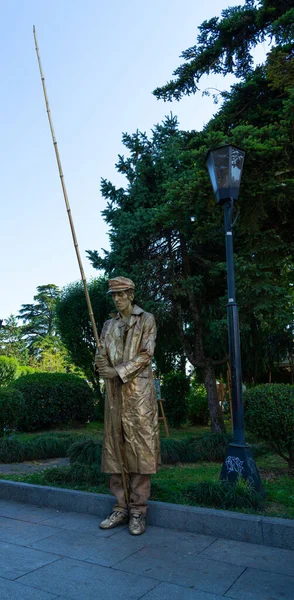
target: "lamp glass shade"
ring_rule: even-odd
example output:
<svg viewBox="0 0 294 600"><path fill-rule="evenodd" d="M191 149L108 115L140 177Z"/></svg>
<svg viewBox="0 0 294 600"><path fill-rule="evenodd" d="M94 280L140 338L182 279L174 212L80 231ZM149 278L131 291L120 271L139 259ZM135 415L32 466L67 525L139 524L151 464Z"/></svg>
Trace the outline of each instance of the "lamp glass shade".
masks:
<svg viewBox="0 0 294 600"><path fill-rule="evenodd" d="M213 189L218 203L222 203L230 198L237 199L239 194L239 190L244 162L245 152L237 147L230 145L214 148L207 154L206 164L210 177Z"/></svg>

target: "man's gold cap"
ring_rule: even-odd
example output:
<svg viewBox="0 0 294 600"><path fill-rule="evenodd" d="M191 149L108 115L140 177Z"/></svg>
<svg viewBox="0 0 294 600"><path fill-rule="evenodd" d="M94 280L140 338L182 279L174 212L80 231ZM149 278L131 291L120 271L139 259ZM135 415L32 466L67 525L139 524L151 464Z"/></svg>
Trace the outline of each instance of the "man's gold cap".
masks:
<svg viewBox="0 0 294 600"><path fill-rule="evenodd" d="M134 290L135 289L135 285L133 281L131 279L121 276L122 277L117 277L109 280L108 283L109 288L108 293L123 291L130 289Z"/></svg>

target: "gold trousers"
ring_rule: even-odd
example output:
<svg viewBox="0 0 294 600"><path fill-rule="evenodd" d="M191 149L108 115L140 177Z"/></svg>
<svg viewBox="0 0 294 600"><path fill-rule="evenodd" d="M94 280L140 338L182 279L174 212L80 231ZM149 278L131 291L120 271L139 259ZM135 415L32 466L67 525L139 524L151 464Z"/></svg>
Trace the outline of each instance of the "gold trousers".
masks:
<svg viewBox="0 0 294 600"><path fill-rule="evenodd" d="M146 474L130 473L128 478L129 480L129 507L126 502L125 498L122 477L120 473L110 475L110 492L117 497L117 505L115 505L114 510L129 510L130 513L141 513L145 515L147 511L147 501L150 496L150 488L151 478L150 474Z"/></svg>

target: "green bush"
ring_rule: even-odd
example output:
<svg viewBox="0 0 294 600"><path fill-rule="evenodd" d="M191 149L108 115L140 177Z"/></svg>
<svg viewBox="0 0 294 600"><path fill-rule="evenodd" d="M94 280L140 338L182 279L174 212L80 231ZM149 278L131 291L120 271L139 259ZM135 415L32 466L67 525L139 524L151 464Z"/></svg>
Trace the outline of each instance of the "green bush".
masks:
<svg viewBox="0 0 294 600"><path fill-rule="evenodd" d="M13 387L22 392L25 400L25 412L20 424L23 431L31 431L47 429L57 425L75 423L83 424L89 421L93 413L94 394L87 382L81 378L72 374L58 373L33 373L35 374L22 376L14 382Z"/></svg>
<svg viewBox="0 0 294 600"><path fill-rule="evenodd" d="M0 439L0 463L8 463L21 462L25 460L25 445L17 439L11 439Z"/></svg>
<svg viewBox="0 0 294 600"><path fill-rule="evenodd" d="M94 404L93 421L105 422L104 421L104 412L105 400L104 396L101 392L100 390L96 390L95 398L94 400Z"/></svg>
<svg viewBox="0 0 294 600"><path fill-rule="evenodd" d="M235 484L225 481L220 481L216 482L210 481L205 481L198 483L189 485L186 490L184 495L189 504L197 505L215 508L226 509L240 509L263 510L265 503L264 498L255 491L248 482L239 477Z"/></svg>
<svg viewBox="0 0 294 600"><path fill-rule="evenodd" d="M227 443L231 440L232 436L228 434L214 433L207 433L206 435L199 437L192 437L188 436L180 440L165 438L161 439L161 458L163 464L175 464L179 462L185 463L208 462L221 462L224 460L226 451Z"/></svg>
<svg viewBox="0 0 294 600"><path fill-rule="evenodd" d="M227 445L232 439L232 434L214 433L208 433L199 439L198 448L201 456L200 460L210 462L222 462L225 457Z"/></svg>
<svg viewBox="0 0 294 600"><path fill-rule="evenodd" d="M172 427L178 428L188 420L188 396L190 388L189 379L183 372L178 371L174 371L164 375L161 395L165 400L164 408L168 423Z"/></svg>
<svg viewBox="0 0 294 600"><path fill-rule="evenodd" d="M71 463L79 463L91 466L95 464L100 464L102 451L102 446L100 441L96 441L92 439L88 439L86 440L82 440L76 441L69 449L68 454Z"/></svg>
<svg viewBox="0 0 294 600"><path fill-rule="evenodd" d="M31 440L22 441L17 438L0 439L0 463L7 463L20 462L41 459L65 457L67 454L69 449L77 439L76 435L67 433L69 434L47 434L38 436Z"/></svg>
<svg viewBox="0 0 294 600"><path fill-rule="evenodd" d="M17 427L19 422L22 417L24 413L25 405L23 394L19 391L14 389L6 388L0 388L0 437Z"/></svg>
<svg viewBox="0 0 294 600"><path fill-rule="evenodd" d="M45 483L50 485L56 483L62 485L66 483L71 484L99 485L103 484L107 485L109 480L109 475L102 473L99 465L94 465L90 466L79 463L75 463L67 467L55 467L50 469L46 469L43 473L45 479Z"/></svg>
<svg viewBox="0 0 294 600"><path fill-rule="evenodd" d="M196 382L192 379L191 386L188 400L189 402L189 407L188 418L192 425L207 425L209 421L209 411L207 397L207 392L204 385Z"/></svg>
<svg viewBox="0 0 294 600"><path fill-rule="evenodd" d="M18 363L16 359L12 357L0 356L0 386L6 386L13 382L17 375L17 371L19 367Z"/></svg>
<svg viewBox="0 0 294 600"><path fill-rule="evenodd" d="M244 397L245 417L246 427L250 431L259 439L265 441L278 454L288 462L289 468L289 475L294 476L294 386L282 384L263 384L255 387L245 392Z"/></svg>
<svg viewBox="0 0 294 600"><path fill-rule="evenodd" d="M35 368L27 365L19 365L17 371L16 378L18 378L22 376L32 374L39 371Z"/></svg>

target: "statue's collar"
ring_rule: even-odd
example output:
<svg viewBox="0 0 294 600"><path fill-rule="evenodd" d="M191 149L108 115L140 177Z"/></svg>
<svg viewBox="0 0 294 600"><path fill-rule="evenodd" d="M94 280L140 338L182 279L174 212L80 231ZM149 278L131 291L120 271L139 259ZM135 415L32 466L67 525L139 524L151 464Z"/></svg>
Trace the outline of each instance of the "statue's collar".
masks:
<svg viewBox="0 0 294 600"><path fill-rule="evenodd" d="M144 310L137 305L134 305L130 316L128 322L129 326L132 326L136 319L133 317L138 316L144 312ZM110 316L113 316L116 320L120 320L121 318L120 313L115 313ZM121 322L120 324L123 325L126 323L122 321Z"/></svg>

